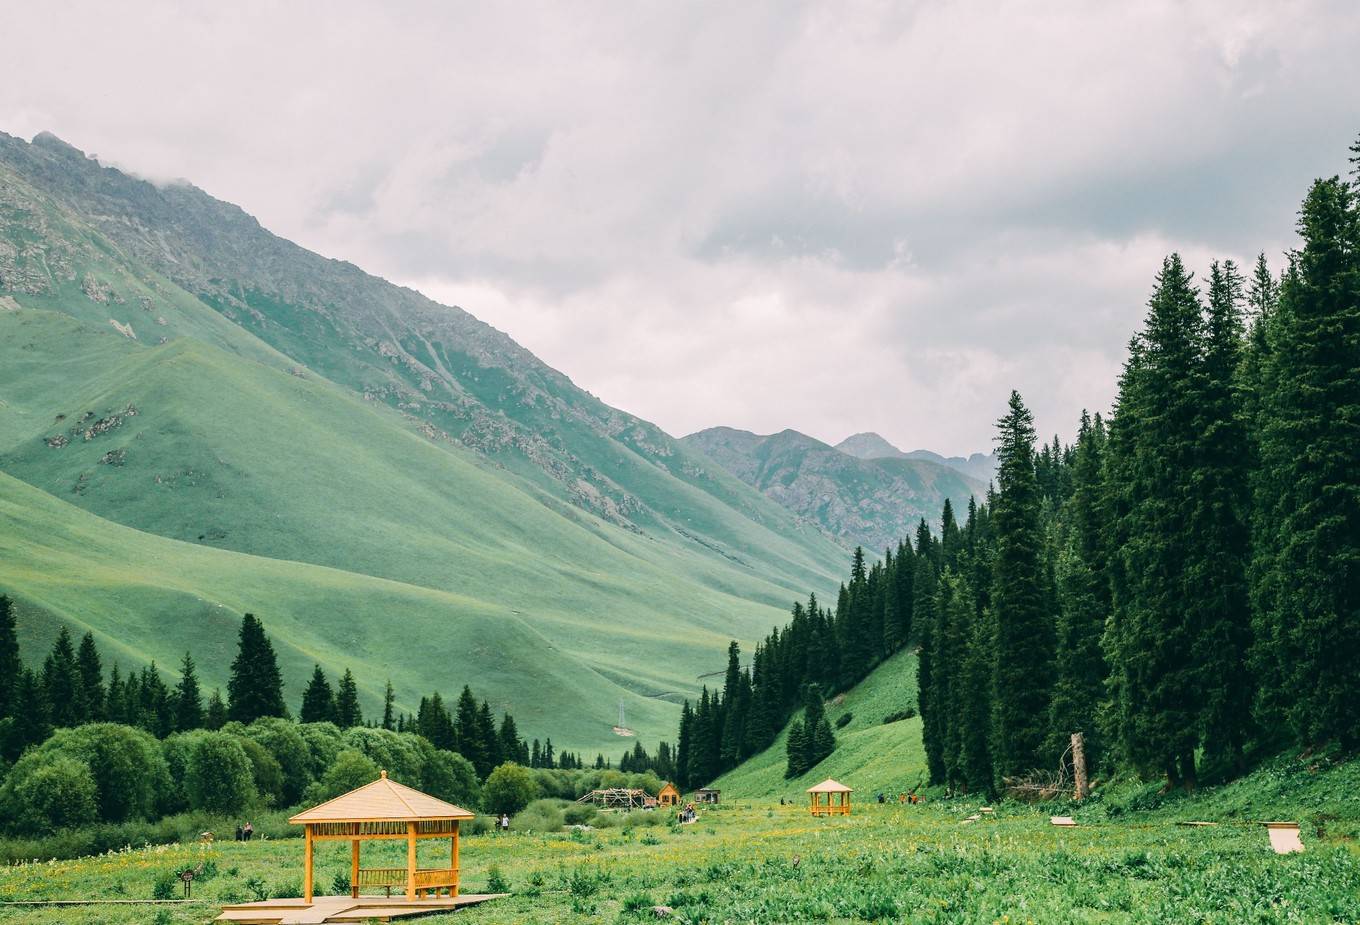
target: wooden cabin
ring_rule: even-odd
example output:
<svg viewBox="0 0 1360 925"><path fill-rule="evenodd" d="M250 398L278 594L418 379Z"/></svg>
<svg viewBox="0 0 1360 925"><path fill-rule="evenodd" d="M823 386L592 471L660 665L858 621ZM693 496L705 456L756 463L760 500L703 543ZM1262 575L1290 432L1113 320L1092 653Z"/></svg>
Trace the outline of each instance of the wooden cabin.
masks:
<svg viewBox="0 0 1360 925"><path fill-rule="evenodd" d="M720 790L709 788L700 788L696 793L695 798L695 802L709 804L719 804Z"/></svg>
<svg viewBox="0 0 1360 925"><path fill-rule="evenodd" d="M850 797L853 789L829 778L807 790L811 798L810 811L813 816L849 815L851 810Z"/></svg>
<svg viewBox="0 0 1360 925"><path fill-rule="evenodd" d="M679 805L681 800L681 796L677 788L671 783L667 782L661 789L656 797L657 805L662 808L666 808Z"/></svg>

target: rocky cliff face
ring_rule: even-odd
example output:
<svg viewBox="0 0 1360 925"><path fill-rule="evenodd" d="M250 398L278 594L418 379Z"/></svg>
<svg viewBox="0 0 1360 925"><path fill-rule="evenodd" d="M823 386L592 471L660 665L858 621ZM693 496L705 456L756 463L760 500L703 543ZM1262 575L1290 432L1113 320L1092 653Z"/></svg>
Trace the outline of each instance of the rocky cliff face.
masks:
<svg viewBox="0 0 1360 925"><path fill-rule="evenodd" d="M984 493L986 485L947 466L930 460L889 457L862 459L790 429L767 437L720 426L693 434L681 440L785 507L828 531L845 543L880 550L911 534L920 518L935 522L947 497L961 513L971 495Z"/></svg>

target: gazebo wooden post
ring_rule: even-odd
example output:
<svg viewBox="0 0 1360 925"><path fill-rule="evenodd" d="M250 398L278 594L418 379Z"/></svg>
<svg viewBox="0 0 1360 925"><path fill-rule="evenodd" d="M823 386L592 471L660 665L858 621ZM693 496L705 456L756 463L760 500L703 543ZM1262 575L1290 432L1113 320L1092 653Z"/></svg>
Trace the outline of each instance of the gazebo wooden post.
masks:
<svg viewBox="0 0 1360 925"><path fill-rule="evenodd" d="M416 843L416 822L408 822L407 829L407 844L408 848L407 859L406 896L407 901L414 901L416 894L415 882L417 866Z"/></svg>
<svg viewBox="0 0 1360 925"><path fill-rule="evenodd" d="M458 820L453 821L453 834L451 840L451 857L452 885L450 889L450 896L455 897L459 895L460 879L459 848L459 832L460 824Z"/></svg>
<svg viewBox="0 0 1360 925"><path fill-rule="evenodd" d="M313 899L313 882L314 852L313 831L312 826L309 824L304 826L305 845L304 862L304 897L307 903L311 903Z"/></svg>
<svg viewBox="0 0 1360 925"><path fill-rule="evenodd" d="M360 894L360 840L356 837L351 840L351 897L357 899ZM355 829L357 830L359 824L355 823Z"/></svg>

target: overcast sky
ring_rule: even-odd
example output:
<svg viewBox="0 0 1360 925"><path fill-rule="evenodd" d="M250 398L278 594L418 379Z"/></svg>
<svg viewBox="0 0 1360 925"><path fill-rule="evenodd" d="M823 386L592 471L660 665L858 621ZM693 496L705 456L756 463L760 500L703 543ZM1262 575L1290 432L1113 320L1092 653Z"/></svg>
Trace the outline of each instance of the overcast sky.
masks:
<svg viewBox="0 0 1360 925"><path fill-rule="evenodd" d="M1202 273L1212 257L1277 256L1291 244L1294 212L1311 178L1344 171L1348 144L1360 130L1360 5L1353 2L1121 3L750 3L340 4L0 3L0 130L27 137L46 129L105 161L153 178L183 178L246 209L276 233L467 310L503 330L593 393L678 435L718 423L769 433L789 426L829 441L874 429L905 449L987 450L1010 388L1022 391L1044 432L1070 434L1081 407L1107 408L1120 362L1163 254L1178 249Z"/></svg>

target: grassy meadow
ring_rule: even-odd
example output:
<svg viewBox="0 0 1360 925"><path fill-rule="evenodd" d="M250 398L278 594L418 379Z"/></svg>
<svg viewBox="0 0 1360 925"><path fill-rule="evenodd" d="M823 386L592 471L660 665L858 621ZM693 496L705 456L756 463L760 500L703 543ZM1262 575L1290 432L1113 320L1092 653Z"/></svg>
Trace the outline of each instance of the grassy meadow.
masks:
<svg viewBox="0 0 1360 925"><path fill-rule="evenodd" d="M1133 923L1360 922L1360 853L1350 839L1305 825L1303 855L1277 856L1270 851L1264 829L1250 824L1188 829L1173 824L1187 805L1109 820L1100 806L1074 812L1083 825L1071 830L1049 826L1050 807L1002 806L976 823L963 821L979 807L973 802L932 802L921 806L861 805L850 818L812 819L803 808L762 801L741 801L706 810L695 825L673 826L658 815L654 824L546 834L523 832L468 837L462 851L465 891L486 891L495 871L513 896L452 915L422 920L474 923L645 921L653 905L669 905L680 922L939 922ZM0 907L0 923L207 923L221 902L297 893L301 859L299 839L241 843L143 848L82 860L25 865L0 870L0 899L144 898L174 872L206 860L213 875L195 886L196 904L178 906ZM347 847L336 844L321 852L315 880L327 892L348 870ZM403 845L365 846L366 863L400 863ZM433 863L447 848L433 844L422 849ZM1199 814L1213 814L1213 797L1197 800Z"/></svg>

